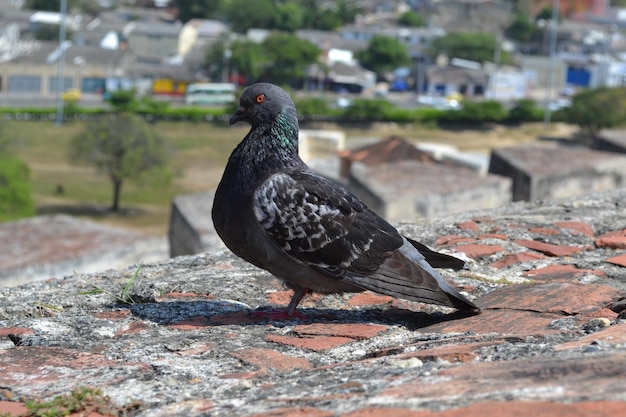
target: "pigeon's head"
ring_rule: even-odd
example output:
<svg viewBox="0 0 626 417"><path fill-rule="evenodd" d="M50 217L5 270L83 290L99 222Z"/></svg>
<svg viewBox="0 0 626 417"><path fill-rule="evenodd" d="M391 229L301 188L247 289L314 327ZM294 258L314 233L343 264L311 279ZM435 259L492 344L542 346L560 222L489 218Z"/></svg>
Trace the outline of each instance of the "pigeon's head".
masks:
<svg viewBox="0 0 626 417"><path fill-rule="evenodd" d="M246 121L253 127L265 122L272 121L280 116L285 120L294 119L297 123L297 118L294 104L288 93L281 88L273 84L267 83L256 83L245 89L240 98L240 106L232 116L230 120L231 125L239 121Z"/></svg>

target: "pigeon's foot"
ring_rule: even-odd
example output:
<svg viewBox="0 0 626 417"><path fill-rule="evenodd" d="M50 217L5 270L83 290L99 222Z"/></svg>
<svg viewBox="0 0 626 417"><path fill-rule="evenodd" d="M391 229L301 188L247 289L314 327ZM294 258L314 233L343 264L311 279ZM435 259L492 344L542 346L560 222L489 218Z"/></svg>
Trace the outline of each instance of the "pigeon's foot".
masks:
<svg viewBox="0 0 626 417"><path fill-rule="evenodd" d="M309 320L308 316L301 313L296 310L291 313L286 309L273 309L268 311L262 311L256 310L251 313L251 316L255 318L267 318L273 320L291 320L295 319L302 320Z"/></svg>

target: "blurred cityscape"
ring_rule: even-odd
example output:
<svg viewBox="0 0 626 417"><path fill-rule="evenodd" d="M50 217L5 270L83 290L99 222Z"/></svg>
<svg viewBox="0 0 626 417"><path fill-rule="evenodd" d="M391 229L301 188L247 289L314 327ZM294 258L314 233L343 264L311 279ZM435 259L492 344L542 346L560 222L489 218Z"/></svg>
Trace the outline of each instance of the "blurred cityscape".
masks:
<svg viewBox="0 0 626 417"><path fill-rule="evenodd" d="M182 103L188 84L200 82L230 82L241 84L253 82L264 76L234 65L242 59L230 48L237 42L262 43L277 28L288 27L293 36L316 45L320 52L319 58L291 83L304 90L322 90L351 95L380 96L395 92L409 94L388 96L400 104L446 106L451 104L441 99L457 94L465 98L487 98L508 101L529 97L549 101L554 109L567 104L567 97L580 88L623 85L626 74L624 28L626 24L626 9L611 6L609 0L567 0L520 2L459 0L353 1L340 3L351 7L352 14L334 24L332 30L317 29L325 24L315 21L279 25L281 8L273 7L269 20L229 21L236 18L237 1L211 2L222 5L221 9L203 11L217 18L196 18L177 7L178 3L187 4L186 9L203 10L201 1L70 1L65 19L60 12L25 9L36 1L2 0L0 18L0 105L50 105L58 92L79 91L81 105L99 104L106 92L134 87L139 94ZM410 59L401 66L372 71L377 65L362 65L362 53L376 36L390 37L405 47ZM432 50L441 38L454 33L490 34L492 56L477 55L475 60L448 55L446 50ZM292 4L308 3L341 17L340 10L330 2L296 2ZM406 26L400 18L408 14L422 18L418 26ZM65 40L59 45L60 23L64 23ZM251 1L250 7L262 7L273 2ZM59 73L59 58L63 58L62 77ZM549 13L555 5L560 12L554 16Z"/></svg>

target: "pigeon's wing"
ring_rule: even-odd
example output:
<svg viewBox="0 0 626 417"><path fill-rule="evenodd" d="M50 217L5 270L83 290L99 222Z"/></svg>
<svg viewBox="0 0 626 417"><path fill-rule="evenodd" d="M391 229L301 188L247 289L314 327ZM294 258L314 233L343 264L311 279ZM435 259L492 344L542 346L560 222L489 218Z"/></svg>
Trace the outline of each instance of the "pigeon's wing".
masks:
<svg viewBox="0 0 626 417"><path fill-rule="evenodd" d="M331 277L342 279L358 287L406 299L444 305L466 310L479 309L450 286L427 261L428 257L447 267L457 267L464 262L436 257L434 252L420 244L402 237L391 225L371 211L358 199L341 187L309 171L273 174L254 192L253 203L255 216L269 239L289 256Z"/></svg>
<svg viewBox="0 0 626 417"><path fill-rule="evenodd" d="M253 197L253 205L256 218L270 240L290 256L328 275L340 279L352 274L363 275L372 275L392 252L402 246L403 242L402 236L389 224L371 211L359 200L343 188L309 171L295 171L297 172L275 174L269 177L256 191Z"/></svg>

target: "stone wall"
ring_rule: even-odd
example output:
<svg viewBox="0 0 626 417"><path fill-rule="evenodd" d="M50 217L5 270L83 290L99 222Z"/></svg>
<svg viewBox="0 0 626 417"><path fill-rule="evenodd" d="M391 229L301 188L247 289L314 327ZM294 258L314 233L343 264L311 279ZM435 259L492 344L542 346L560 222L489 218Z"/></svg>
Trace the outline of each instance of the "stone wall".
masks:
<svg viewBox="0 0 626 417"><path fill-rule="evenodd" d="M566 146L523 145L514 147L496 149L492 151L489 172L511 178L513 182L513 201L531 201L539 199L569 197L591 192L607 190L618 188L626 184L626 156L608 152L602 152L580 147Z"/></svg>
<svg viewBox="0 0 626 417"><path fill-rule="evenodd" d="M214 192L202 192L198 193L177 196L173 199L168 234L171 257L200 253L209 249L219 248L224 246L221 240L217 235L213 226L211 214Z"/></svg>
<svg viewBox="0 0 626 417"><path fill-rule="evenodd" d="M97 398L114 413L140 417L261 416L416 416L463 417L525 415L552 417L557 415L607 417L620 416L626 408L626 292L626 188L567 200L547 200L536 204L521 203L400 226L403 233L434 248L467 260L467 268L457 272L441 270L446 279L484 310L478 315L465 315L449 309L368 293L305 297L301 306L302 317L284 321L267 319L250 313L287 304L291 294L269 275L222 249L145 265L131 283L137 267L75 275L0 290L0 414L26 415L25 401L40 404L84 387L103 390ZM89 413L88 402L75 402L79 412ZM123 293L134 301L124 304L118 300Z"/></svg>
<svg viewBox="0 0 626 417"><path fill-rule="evenodd" d="M354 163L349 184L350 189L376 212L389 221L413 220L417 218L431 218L449 215L470 210L500 207L511 201L511 179L492 175L481 175L469 169L433 164L426 164L419 161L406 160L392 163L369 166L358 163Z"/></svg>

